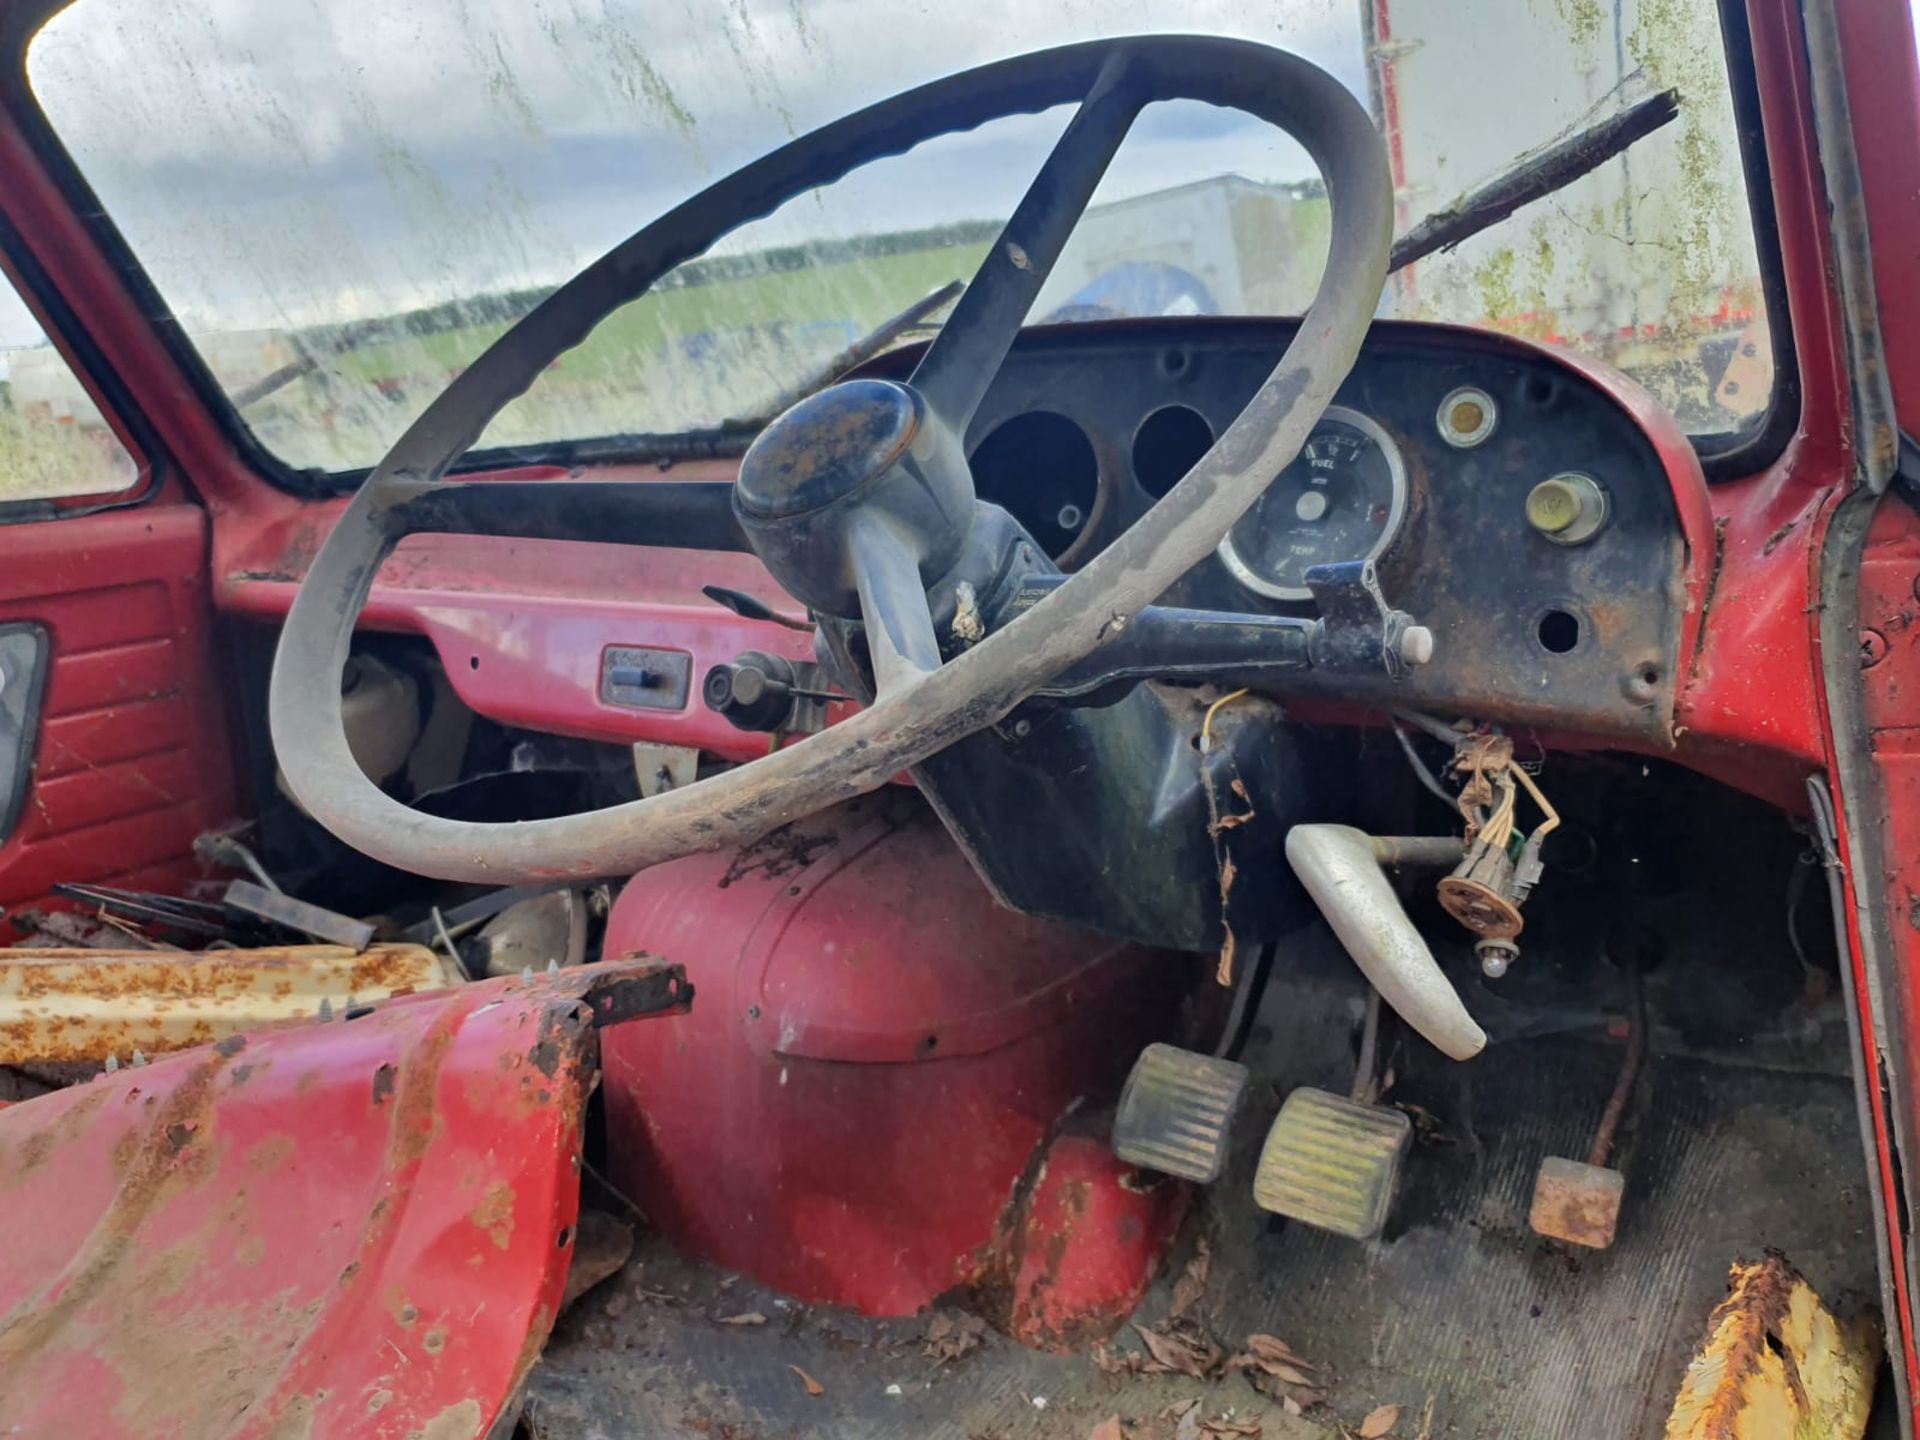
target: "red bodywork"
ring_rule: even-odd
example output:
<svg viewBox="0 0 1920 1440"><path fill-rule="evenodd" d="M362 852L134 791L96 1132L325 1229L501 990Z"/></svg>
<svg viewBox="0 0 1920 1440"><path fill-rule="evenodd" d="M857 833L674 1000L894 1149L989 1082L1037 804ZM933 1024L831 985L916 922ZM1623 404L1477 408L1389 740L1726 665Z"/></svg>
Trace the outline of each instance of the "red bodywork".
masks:
<svg viewBox="0 0 1920 1440"><path fill-rule="evenodd" d="M609 921L608 948L687 957L703 1003L684 1023L623 1031L606 1045L609 1158L618 1183L676 1243L798 1298L905 1316L963 1288L1018 1311L1032 1337L1054 1343L1112 1329L1137 1303L1183 1199L1181 1186L1125 1191L1131 1173L1107 1148L1061 1132L1084 1097L1112 1092L1204 961L1107 940L998 907L928 810L906 794L852 801L734 854L692 856L645 871L625 887ZM1078 1188L1072 1207L1063 1208L1064 1163Z"/></svg>
<svg viewBox="0 0 1920 1440"><path fill-rule="evenodd" d="M0 598L31 596L56 638L51 698L62 738L71 737L74 766L37 777L30 820L0 852L0 902L31 900L54 876L156 885L189 873L185 843L209 819L234 808L223 711L209 670L209 606L242 622L273 623L282 613L336 506L305 502L266 486L202 404L143 309L9 112L0 113L0 206L118 381L118 404L138 410L159 450L155 498L137 510L0 530ZM758 1187L782 1213L782 1229L818 1234L837 1254L870 1258L821 1265L761 1249L717 1226L704 1244L792 1287L879 1308L919 1303L981 1242L991 1179L1021 1175L1072 1086L1046 1064L1048 1031L1010 1034L1005 1044L1031 1047L1035 1089L1017 1100L938 1088L967 1074L968 1061L883 1053L970 1015L957 988L922 996L930 1012L879 995L835 1043L879 1046L836 1070L833 1055L783 1051L761 1017L748 1017L766 971L748 958L773 952L756 928L783 913L779 876L732 885L697 910L706 932L685 938L712 971L709 1001L687 1026L636 1027L613 1048L610 1110L629 1124L673 1127L682 1121L647 1102L644 1079L700 1092L678 1069L696 1027L720 1048L712 1053L742 1109L763 1127L756 1148L727 1136L727 1154L752 1162L738 1183ZM1804 778L1824 772L1838 786L1837 756L1861 743L1831 727L1817 599L1827 532L1836 505L1855 478L1843 315L1816 136L1806 41L1793 0L1749 0L1760 95L1798 380L1798 426L1783 451L1757 473L1707 487L1690 459L1664 444L1690 546L1688 592L1699 608L1673 754L1683 763L1796 806ZM695 672L746 647L804 654L804 638L731 616L697 597L702 582L778 597L752 559L439 537L411 542L384 573L367 624L429 635L477 711L536 728L603 739L653 739L747 759L762 742L692 709L681 716L609 715L588 677L608 642L677 645L694 655ZM1843 811L1882 828L1888 870L1861 878L1863 901L1882 907L1899 949L1899 984L1875 1015L1858 914L1848 916L1862 1029L1911 1054L1920 1040L1920 530L1886 505L1871 536L1862 578L1862 621L1885 640L1863 697L1883 789ZM1920 429L1920 186L1913 175L1920 109L1911 18L1899 3L1837 5L1896 408L1908 430ZM319 1116L358 1112L363 1142L383 1123L363 1074L315 1082L320 1099L289 1097L290 1113L249 1095L250 1085L287 1085L290 1066L233 1087L243 1057L187 1057L0 1115L0 1133L60 1135L74 1142L58 1150L76 1168L49 1209L44 1257L85 1250L95 1220L111 1214L113 1127L138 1125L96 1096L220 1095L218 1133L246 1137L294 1114L302 1148L327 1142ZM906 1263L879 1265L859 1234L857 1206L814 1205L883 1172L855 1165L872 1139L859 1121L893 1086L924 1087L913 1115L936 1128L945 1113L993 1157L952 1194L954 1218ZM1099 1215L1107 1238L1131 1240L1160 1223L1159 1212L1124 1214L1108 1192L1072 1192L1074 1165L1100 1170L1070 1134L1055 1140L1052 1163L1027 1197L1023 1246L1006 1251L1017 1289L1038 1294L1013 1323L1032 1337L1071 1330L1037 1274L1122 1304L1147 1260L1094 1263L1091 1279L1077 1256L1047 1238L1065 1233L1061 1216ZM552 1299L562 1255L551 1242L573 1203L575 1136L548 1111L524 1117L522 1164L510 1174L517 1310L484 1323L522 1332L487 1354L489 1385L509 1384L544 1299ZM525 1039L507 1023L542 990L482 1013L469 1000L393 1006L367 1031L394 1046L450 1026L474 1094L445 1092L469 1121L507 1104L513 1078L475 1065L488 1044L495 1061ZM1898 1301L1894 1343L1919 1394L1893 1136L1920 1107L1920 1092L1867 1086ZM777 1189L781 1075L853 1107L794 1164L837 1167L791 1196ZM412 1205L446 1218L437 1235L455 1234L464 1173L441 1168L431 1146L412 1187ZM673 924L676 911L647 886L632 885L615 921L636 944ZM167 596L166 619L128 632L112 587L138 583ZM253 1042L315 1054L344 1043L358 1066L373 1056L347 1027ZM244 1299L282 1271L220 1262L221 1287ZM211 1155L192 1193L212 1196L231 1158L194 1140L181 1155ZM106 1253L106 1274L159 1264L166 1247ZM854 919L890 947L926 938L909 924ZM412 1287L428 1283L402 1268L435 1252L388 1249L380 1261ZM386 1152L359 1154L360 1199L386 1174ZM1 1300L58 1282L50 1273L7 1274ZM1 1180L18 1215L21 1197L54 1193L32 1177ZM717 861L684 861L683 882L718 887ZM404 1348L378 1309L341 1308ZM299 1385L267 1375L262 1393L291 1406ZM951 1178L958 1145L926 1157L930 1175ZM343 1188L338 1179L283 1199L311 1206ZM128 645L126 679L90 656ZM145 1297L138 1315L166 1317L178 1294ZM141 781L160 799L113 814ZM344 1371L364 1407L374 1369ZM297 1269L308 1298L339 1278ZM713 461L673 469L673 478L731 472ZM53 1348L36 1363L94 1364ZM1852 866L1856 833L1842 826L1843 858ZM456 1383L419 1401L457 1403ZM809 1028L827 1032L818 1007L806 1007ZM988 1237L1007 1235L996 1203ZM889 1184L911 1174L892 1156Z"/></svg>
<svg viewBox="0 0 1920 1440"><path fill-rule="evenodd" d="M0 1112L0 1180L11 1240L0 1252L0 1431L84 1437L483 1435L538 1354L560 1306L578 1208L582 1112L596 1078L597 1024L683 1010L690 993L669 968L634 961L390 1002L357 1018L275 1030L100 1078Z"/></svg>

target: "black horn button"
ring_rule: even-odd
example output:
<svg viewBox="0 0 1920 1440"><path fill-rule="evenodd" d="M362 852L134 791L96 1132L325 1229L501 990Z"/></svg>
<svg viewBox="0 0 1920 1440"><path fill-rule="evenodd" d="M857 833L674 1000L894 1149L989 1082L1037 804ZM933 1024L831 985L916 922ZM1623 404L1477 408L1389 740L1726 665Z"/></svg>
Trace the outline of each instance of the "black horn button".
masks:
<svg viewBox="0 0 1920 1440"><path fill-rule="evenodd" d="M917 397L903 386L880 380L854 380L832 387L794 405L758 435L741 463L735 490L736 506L742 515L768 519L797 516L852 497L896 463L914 440L922 421Z"/></svg>
<svg viewBox="0 0 1920 1440"><path fill-rule="evenodd" d="M925 585L932 585L958 558L970 528L975 496L961 445L911 388L884 380L863 379L844 382L796 404L759 434L742 461L733 496L734 511L756 554L788 593L822 614L859 619L858 572L880 550L911 556Z"/></svg>

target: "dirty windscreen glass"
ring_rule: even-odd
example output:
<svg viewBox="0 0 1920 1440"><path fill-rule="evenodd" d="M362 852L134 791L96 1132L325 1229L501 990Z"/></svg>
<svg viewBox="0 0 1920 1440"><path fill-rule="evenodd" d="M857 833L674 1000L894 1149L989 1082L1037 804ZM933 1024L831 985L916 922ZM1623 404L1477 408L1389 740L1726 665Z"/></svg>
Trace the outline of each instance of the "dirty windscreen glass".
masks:
<svg viewBox="0 0 1920 1440"><path fill-rule="evenodd" d="M1372 109L1392 153L1402 229L1534 148L1660 88L1681 92L1681 118L1580 182L1389 280L1382 315L1477 323L1579 349L1633 373L1696 434L1738 432L1764 414L1772 388L1772 350L1716 10L1703 0L1082 0L1039 6L1002 0L948 6L861 0L364 0L265 6L246 0L76 0L29 47L28 76L50 123L245 425L284 464L347 472L371 466L442 387L538 298L647 220L744 162L845 112L962 67L1073 40L1165 29L1235 35L1299 51L1331 71ZM498 417L480 444L536 456L572 441L706 429L763 416L890 320L970 274L1067 118L1060 111L998 122L878 163L740 230L608 320ZM1142 114L1031 319L1300 311L1325 259L1327 200L1300 147L1252 118L1199 104L1165 104ZM900 338L921 337L946 311L934 302Z"/></svg>

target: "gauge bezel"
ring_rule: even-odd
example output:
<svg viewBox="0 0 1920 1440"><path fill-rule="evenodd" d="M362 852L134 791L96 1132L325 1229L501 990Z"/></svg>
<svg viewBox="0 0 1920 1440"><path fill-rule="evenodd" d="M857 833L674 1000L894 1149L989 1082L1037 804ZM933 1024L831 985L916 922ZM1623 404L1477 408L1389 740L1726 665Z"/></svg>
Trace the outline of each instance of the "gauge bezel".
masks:
<svg viewBox="0 0 1920 1440"><path fill-rule="evenodd" d="M1322 563L1341 563L1353 560L1377 562L1398 537L1408 511L1408 486L1404 458L1400 447L1376 420L1346 406L1330 405L1313 427L1316 432L1329 421L1340 422L1358 431L1373 442L1387 459L1391 490L1388 517L1377 541L1365 555L1330 558ZM1312 593L1306 586L1286 586L1261 577L1235 550L1230 528L1215 552L1236 581L1253 592L1271 599L1294 602L1312 600ZM1277 473L1270 484L1278 481Z"/></svg>
<svg viewBox="0 0 1920 1440"><path fill-rule="evenodd" d="M1441 401L1435 412L1436 428L1444 442L1457 449L1475 449L1491 437L1500 420L1499 407L1490 394L1478 386L1462 385L1450 391ZM1463 432L1455 429L1450 422L1450 412L1462 401L1473 403L1482 410L1481 423L1471 430Z"/></svg>

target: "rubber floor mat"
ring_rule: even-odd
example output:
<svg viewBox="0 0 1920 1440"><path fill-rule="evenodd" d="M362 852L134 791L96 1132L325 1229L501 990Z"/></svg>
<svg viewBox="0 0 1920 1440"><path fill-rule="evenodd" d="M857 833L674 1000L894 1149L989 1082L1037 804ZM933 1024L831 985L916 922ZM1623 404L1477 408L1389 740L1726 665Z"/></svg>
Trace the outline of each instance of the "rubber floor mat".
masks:
<svg viewBox="0 0 1920 1440"><path fill-rule="evenodd" d="M657 1239L643 1241L634 1263L565 1317L529 1385L526 1419L537 1440L690 1435L716 1440L796 1436L1082 1440L1107 1415L1138 1417L1171 1436L1167 1406L1200 1394L1208 1412L1259 1420L1266 1440L1323 1435L1387 1402L1403 1406L1399 1435L1412 1436L1431 1397L1435 1437L1604 1440L1657 1435L1732 1259L1782 1249L1836 1310L1871 1308L1876 1288L1869 1202L1852 1098L1842 1078L1668 1057L1651 1060L1618 1158L1628 1183L1616 1248L1579 1254L1533 1236L1526 1219L1536 1165L1547 1154L1581 1157L1610 1086L1618 1049L1566 1035L1499 1044L1470 1066L1416 1057L1392 1094L1417 1120L1395 1219L1380 1241L1362 1245L1273 1219L1251 1204L1252 1163L1283 1092L1300 1083L1338 1084L1338 1053L1285 1036L1292 1065L1252 1056L1256 1082L1232 1161L1191 1224L1213 1247L1211 1285L1195 1314L1229 1350L1254 1331L1275 1335L1334 1374L1330 1414L1288 1417L1236 1375L1206 1385L1183 1377L1111 1377L1083 1356L1034 1355L993 1334L962 1359L938 1363L921 1353L929 1317L879 1322L825 1309L791 1307L750 1283L680 1259ZM1149 1324L1168 1307L1165 1277L1136 1317ZM1126 1332L1116 1348L1140 1348Z"/></svg>

